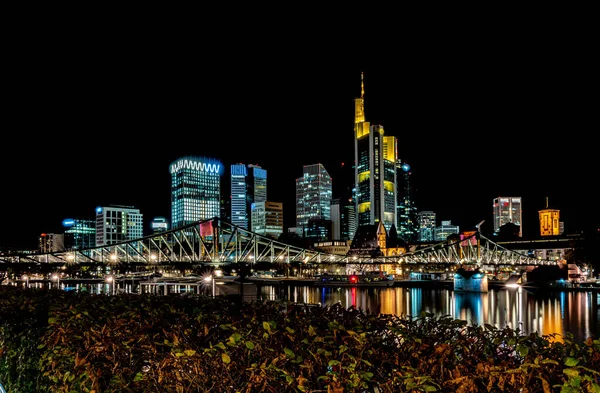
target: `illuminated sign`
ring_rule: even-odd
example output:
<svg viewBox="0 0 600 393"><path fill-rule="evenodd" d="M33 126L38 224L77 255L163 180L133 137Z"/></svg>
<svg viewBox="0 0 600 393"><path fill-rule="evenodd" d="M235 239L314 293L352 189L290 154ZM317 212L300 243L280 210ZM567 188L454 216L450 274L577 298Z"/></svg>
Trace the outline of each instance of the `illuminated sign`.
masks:
<svg viewBox="0 0 600 393"><path fill-rule="evenodd" d="M181 159L177 161L171 165L171 173L173 174L178 172L183 169L190 169L195 171L212 173L216 174L220 174L222 170L222 165L219 161L215 160L210 160L206 159L207 162L187 158L185 159Z"/></svg>
<svg viewBox="0 0 600 393"><path fill-rule="evenodd" d="M66 219L62 221L62 225L65 227L71 227L75 225L75 220L73 219Z"/></svg>

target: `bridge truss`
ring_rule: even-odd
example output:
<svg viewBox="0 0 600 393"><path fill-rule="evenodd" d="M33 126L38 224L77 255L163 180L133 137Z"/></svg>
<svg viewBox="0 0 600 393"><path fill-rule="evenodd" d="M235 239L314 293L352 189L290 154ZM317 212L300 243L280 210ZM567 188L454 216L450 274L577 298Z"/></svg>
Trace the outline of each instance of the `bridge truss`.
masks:
<svg viewBox="0 0 600 393"><path fill-rule="evenodd" d="M63 264L96 263L100 264L139 263L151 265L178 263L203 264L217 266L241 263L271 262L277 263L384 265L431 265L438 264L501 265L555 265L556 261L542 260L502 247L477 232L470 237L454 242L444 242L392 256L356 254L338 255L290 245L236 226L222 219L214 218L130 241L90 248L41 253L27 252L0 254L0 263L58 263Z"/></svg>

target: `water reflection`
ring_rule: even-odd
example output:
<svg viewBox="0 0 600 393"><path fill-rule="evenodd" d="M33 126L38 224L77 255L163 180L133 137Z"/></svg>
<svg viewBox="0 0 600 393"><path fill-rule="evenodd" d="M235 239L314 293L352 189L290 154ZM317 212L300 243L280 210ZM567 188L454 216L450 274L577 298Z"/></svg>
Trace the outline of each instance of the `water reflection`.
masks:
<svg viewBox="0 0 600 393"><path fill-rule="evenodd" d="M507 327L518 329L522 334L537 333L542 336L556 334L555 340L561 341L565 338L566 332L571 332L576 340L581 341L589 337L600 338L600 292L549 292L542 294L531 293L520 288L496 290L492 289L486 293L455 292L449 289L395 288L354 288L261 286L257 288L258 296L264 299L284 299L299 303L317 303L325 305L340 303L344 308L355 307L374 314L391 314L401 316L417 317L423 312L431 313L436 316L447 316L479 325L489 324L501 329Z"/></svg>

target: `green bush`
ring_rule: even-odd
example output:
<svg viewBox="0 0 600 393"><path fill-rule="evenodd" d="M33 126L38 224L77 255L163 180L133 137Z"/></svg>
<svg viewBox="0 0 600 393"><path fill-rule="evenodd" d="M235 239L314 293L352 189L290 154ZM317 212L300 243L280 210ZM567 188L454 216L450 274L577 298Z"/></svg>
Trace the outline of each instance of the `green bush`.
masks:
<svg viewBox="0 0 600 393"><path fill-rule="evenodd" d="M600 392L600 341L589 339L582 343L573 342L572 335L561 342L536 334L524 335L515 330L468 324L464 321L424 314L416 318L368 314L356 309L344 309L338 305L326 307L301 305L276 301L241 304L224 298L136 295L123 294L112 296L81 293L0 287L0 381L9 393L55 392L352 392Z"/></svg>

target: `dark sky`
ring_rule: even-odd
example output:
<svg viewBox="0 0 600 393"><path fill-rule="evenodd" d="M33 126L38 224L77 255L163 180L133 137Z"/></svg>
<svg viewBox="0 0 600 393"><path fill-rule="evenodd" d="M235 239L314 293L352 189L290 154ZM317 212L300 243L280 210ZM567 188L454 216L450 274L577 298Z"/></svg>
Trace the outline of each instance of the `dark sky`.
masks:
<svg viewBox="0 0 600 393"><path fill-rule="evenodd" d="M364 47L359 55L337 51L334 41L317 49L275 46L248 48L249 42L202 49L167 38L127 37L119 39L97 36L85 41L41 41L30 47L15 47L6 61L11 75L4 93L6 99L0 175L4 208L0 250L14 246L35 248L40 232L61 232L63 218L93 218L95 206L115 204L139 207L147 223L155 216L170 216L170 162L187 155L217 158L227 165L238 162L258 164L268 171L268 199L283 202L286 225L294 223L295 179L302 174L302 165L321 163L334 175L334 190L340 186L335 176L341 163L353 165L353 100L360 95L360 73L365 72L365 109L368 122L383 125L387 135L399 137L399 156L412 166L417 209L436 211L438 220L449 220L467 231L484 219L492 227L492 199L499 196L522 196L525 234L537 234L537 215L548 199L550 207L560 209L567 233L600 226L594 195L598 182L598 61L584 44L552 39L514 38L462 42L425 38L385 50Z"/></svg>

